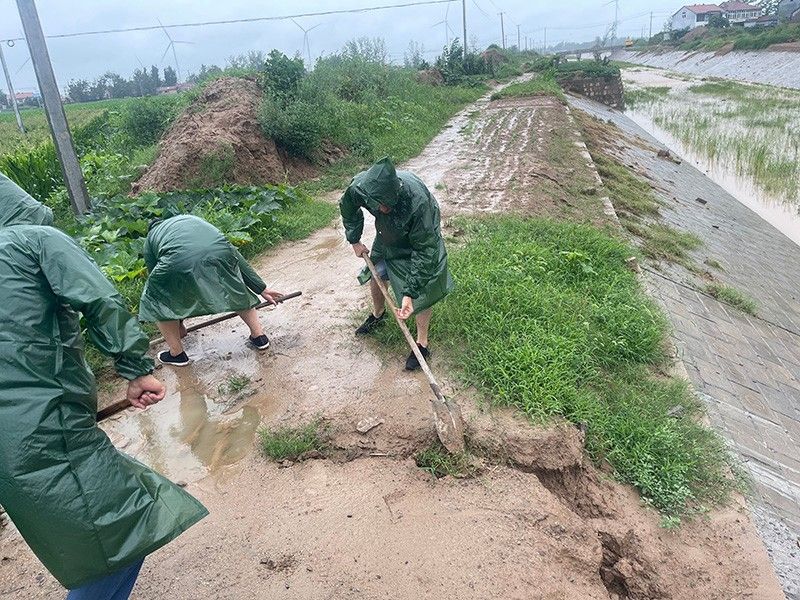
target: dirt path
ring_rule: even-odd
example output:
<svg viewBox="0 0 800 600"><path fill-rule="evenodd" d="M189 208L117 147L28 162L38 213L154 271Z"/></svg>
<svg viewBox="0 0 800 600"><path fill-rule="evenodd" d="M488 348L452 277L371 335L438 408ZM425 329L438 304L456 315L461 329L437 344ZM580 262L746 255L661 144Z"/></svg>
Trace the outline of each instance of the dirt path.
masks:
<svg viewBox="0 0 800 600"><path fill-rule="evenodd" d="M470 425L472 443L508 460L506 465L488 465L474 480L435 480L416 467L410 456L435 440L423 375L402 372L403 356L387 356L353 338L354 308L366 310L366 293L353 279L359 268L338 223L298 243L282 247L257 265L271 288L305 291L302 299L263 316L274 345L270 354L258 356L243 346L245 327L235 322L190 338L186 349L197 361L184 371L161 369L170 397L147 413L127 413L108 426L111 437L121 448L181 481L208 506L212 515L147 561L133 598L220 599L283 598L304 600L462 598L467 599L782 598L764 551L741 504L673 532L660 528L657 515L642 508L637 494L595 470L582 457L582 434L571 425L540 431L502 411L480 412L469 391L446 386L461 402ZM519 210L539 214L578 211L560 181L592 181L586 163L552 165L551 152L576 148L563 106L540 99L490 104L484 99L459 115L410 167L440 196L446 218L458 212ZM333 460L312 460L283 469L255 452L254 432L259 423L299 423L321 413L332 430ZM64 594L13 532L0 537L0 596L7 598L59 598ZM240 401L221 388L232 374L245 374L254 381L255 394ZM357 421L375 415L385 422L365 436L354 432ZM590 221L601 218L601 206L586 216Z"/></svg>

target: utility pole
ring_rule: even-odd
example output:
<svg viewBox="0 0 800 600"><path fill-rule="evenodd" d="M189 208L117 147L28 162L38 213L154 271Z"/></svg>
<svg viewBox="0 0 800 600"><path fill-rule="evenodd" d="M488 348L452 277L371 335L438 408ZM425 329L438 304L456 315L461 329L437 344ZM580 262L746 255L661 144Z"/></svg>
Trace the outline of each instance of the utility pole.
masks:
<svg viewBox="0 0 800 600"><path fill-rule="evenodd" d="M502 48L505 49L506 47L506 40L504 30L504 13L500 11L499 16L500 14L501 28L502 44Z"/></svg>
<svg viewBox="0 0 800 600"><path fill-rule="evenodd" d="M652 39L652 29L653 17L653 13L651 10L650 17L650 32L649 39Z"/></svg>
<svg viewBox="0 0 800 600"><path fill-rule="evenodd" d="M0 42L0 58L6 81L10 99L15 115L18 127L21 133L26 133L17 102L11 79L3 52L2 46L2 42Z"/></svg>
<svg viewBox="0 0 800 600"><path fill-rule="evenodd" d="M44 101L44 105L62 172L74 211L80 215L90 210L90 201L61 100L60 94L50 60L44 36L34 0L17 0L17 5L38 83Z"/></svg>
<svg viewBox="0 0 800 600"><path fill-rule="evenodd" d="M462 9L463 31L463 59L466 63L468 50L467 49L467 25L466 4L466 0L462 0Z"/></svg>
<svg viewBox="0 0 800 600"><path fill-rule="evenodd" d="M520 29L521 25L517 24L517 31L518 35L517 46L517 51L521 51L522 50L521 45L521 36Z"/></svg>

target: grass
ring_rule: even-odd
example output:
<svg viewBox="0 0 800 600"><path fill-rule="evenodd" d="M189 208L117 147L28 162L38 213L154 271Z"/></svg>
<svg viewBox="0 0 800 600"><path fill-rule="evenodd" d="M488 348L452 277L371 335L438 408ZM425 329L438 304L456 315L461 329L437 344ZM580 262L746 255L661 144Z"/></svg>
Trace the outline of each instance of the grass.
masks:
<svg viewBox="0 0 800 600"><path fill-rule="evenodd" d="M687 41L679 40L672 44L685 51L694 51L699 50L714 51L729 45L735 50L761 50L775 44L791 42L800 40L800 24L794 23L784 23L772 28L757 27L753 28L732 27L728 28L704 28L700 36L695 29L692 39Z"/></svg>
<svg viewBox="0 0 800 600"><path fill-rule="evenodd" d="M0 111L0 155L4 154L19 148L30 148L50 140L50 131L43 108L24 108L20 110L26 130L25 135L18 131L13 111ZM96 118L107 112L115 117L121 114L133 105L144 102L142 98L121 98L82 103L65 104L64 107L68 122L73 131L87 125ZM180 104L184 99L179 95L161 96L145 99L161 105L169 105Z"/></svg>
<svg viewBox="0 0 800 600"><path fill-rule="evenodd" d="M626 217L658 216L661 203L654 193L649 183L645 180L635 175L631 170L609 155L605 154L594 149L592 156L601 177L610 194L614 206L621 218Z"/></svg>
<svg viewBox="0 0 800 600"><path fill-rule="evenodd" d="M242 391L251 383L250 377L240 374L235 374L230 376L227 380L218 387L218 391L221 395L228 394L232 395Z"/></svg>
<svg viewBox="0 0 800 600"><path fill-rule="evenodd" d="M417 466L426 471L438 479L448 476L456 478L467 478L475 475L476 470L471 461L469 455L462 453L452 454L438 444L417 453L414 457Z"/></svg>
<svg viewBox="0 0 800 600"><path fill-rule="evenodd" d="M624 93L625 101L627 108L632 108L638 105L642 105L651 104L659 101L666 97L670 92L671 88L664 86L650 86L641 88L632 88L626 87Z"/></svg>
<svg viewBox="0 0 800 600"><path fill-rule="evenodd" d="M666 319L624 263L634 251L628 244L599 229L583 225L517 217L499 216L458 220L467 242L450 248L450 265L458 287L449 299L437 307L431 335L436 344L445 347L449 360L466 384L474 385L488 401L517 407L537 423L561 416L575 423L588 423L587 450L595 461L608 461L619 480L637 486L645 500L665 515L683 516L724 499L734 484L728 477L725 443L698 421L703 409L683 381L657 374L669 363ZM399 334L392 328L384 328L379 335L386 341L399 344ZM674 406L684 407L679 419L668 416Z"/></svg>
<svg viewBox="0 0 800 600"><path fill-rule="evenodd" d="M322 452L326 445L325 439L327 434L322 420L318 418L302 426L284 426L271 428L265 427L259 430L259 436L263 453L268 457L276 461L289 460L298 460L303 454L313 451Z"/></svg>
<svg viewBox="0 0 800 600"><path fill-rule="evenodd" d="M630 233L638 238L642 252L646 256L657 261L666 261L680 264L694 272L698 270L689 253L702 247L702 240L694 234L678 230L660 221L660 207L663 203L655 194L652 187L648 182L622 163L603 148L601 138L613 139L615 134L607 125L578 113L578 117L586 134L587 145L623 227Z"/></svg>
<svg viewBox="0 0 800 600"><path fill-rule="evenodd" d="M729 81L708 81L683 90L676 90L665 96L648 95L647 89L627 91L634 99L636 107L646 112L655 123L676 137L690 149L704 156L711 162L719 163L742 176L750 178L769 194L787 203L796 204L800 195L800 147L796 125L800 120L800 91ZM647 101L637 102L636 97L648 97Z"/></svg>
<svg viewBox="0 0 800 600"><path fill-rule="evenodd" d="M497 100L507 98L513 98L543 96L554 96L566 104L566 97L554 77L546 75L540 75L530 80L512 84L492 94L491 100Z"/></svg>
<svg viewBox="0 0 800 600"><path fill-rule="evenodd" d="M643 224L626 221L623 225L632 233L642 240L641 248L644 254L654 260L671 262L680 264L692 271L696 271L696 267L692 261L689 252L698 249L703 245L701 239L693 233L680 231L668 225L658 222Z"/></svg>
<svg viewBox="0 0 800 600"><path fill-rule="evenodd" d="M730 286L718 283L710 283L705 286L704 291L716 299L729 305L751 316L756 316L757 304L754 300L738 290Z"/></svg>

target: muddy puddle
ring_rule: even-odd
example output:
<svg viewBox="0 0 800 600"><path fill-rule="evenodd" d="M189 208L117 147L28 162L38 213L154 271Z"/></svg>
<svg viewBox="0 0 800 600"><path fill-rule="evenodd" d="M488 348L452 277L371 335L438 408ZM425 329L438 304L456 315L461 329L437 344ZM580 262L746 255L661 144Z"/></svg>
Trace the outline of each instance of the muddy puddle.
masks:
<svg viewBox="0 0 800 600"><path fill-rule="evenodd" d="M274 357L271 353L259 353L245 345L247 329L242 323L232 320L215 329L195 333L186 339L186 349L195 362L184 368L159 368L156 374L167 386L167 397L159 404L145 411L130 410L105 422L103 426L115 446L174 480L195 481L236 463L252 451L255 435L261 419L275 413L283 404L279 385L271 376Z"/></svg>
<svg viewBox="0 0 800 600"><path fill-rule="evenodd" d="M624 70L625 89L635 97L625 114L681 157L695 165L714 181L796 243L800 244L800 93L766 86L704 80L685 75L638 68Z"/></svg>

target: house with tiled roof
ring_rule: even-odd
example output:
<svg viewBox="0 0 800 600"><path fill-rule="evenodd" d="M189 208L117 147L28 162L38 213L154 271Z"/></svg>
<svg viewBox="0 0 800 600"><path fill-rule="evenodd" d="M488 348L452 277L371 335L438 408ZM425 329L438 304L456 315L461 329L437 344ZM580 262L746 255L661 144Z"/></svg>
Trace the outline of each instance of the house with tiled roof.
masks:
<svg viewBox="0 0 800 600"><path fill-rule="evenodd" d="M747 3L735 1L722 2L719 6L725 11L725 15L729 23L738 25L744 23L749 20L756 19L762 16L763 12L761 8Z"/></svg>
<svg viewBox="0 0 800 600"><path fill-rule="evenodd" d="M692 29L699 26L705 26L712 15L724 16L725 12L720 6L712 4L697 4L684 6L672 15L671 21L672 29L675 30Z"/></svg>

